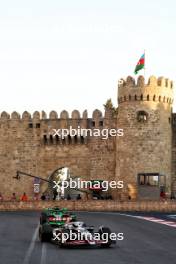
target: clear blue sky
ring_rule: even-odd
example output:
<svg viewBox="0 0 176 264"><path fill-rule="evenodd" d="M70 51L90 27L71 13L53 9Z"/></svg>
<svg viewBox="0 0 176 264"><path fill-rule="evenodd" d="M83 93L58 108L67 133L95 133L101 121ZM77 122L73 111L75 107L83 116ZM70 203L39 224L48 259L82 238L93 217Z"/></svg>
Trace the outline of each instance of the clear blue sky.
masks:
<svg viewBox="0 0 176 264"><path fill-rule="evenodd" d="M90 116L93 109L98 108L103 109L102 105L110 96L116 105L117 91L117 80L128 75L133 75L134 68L144 49L146 49L146 75L164 76L174 80L176 76L176 62L175 58L176 36L176 2L172 0L147 0L126 0L122 1L114 0L101 1L95 0L84 1L52 0L32 0L28 1L10 0L0 1L0 111L5 110L9 112L16 110L21 113L25 110L32 112L36 110L58 110L67 109L69 112L75 108L82 111L87 108Z"/></svg>

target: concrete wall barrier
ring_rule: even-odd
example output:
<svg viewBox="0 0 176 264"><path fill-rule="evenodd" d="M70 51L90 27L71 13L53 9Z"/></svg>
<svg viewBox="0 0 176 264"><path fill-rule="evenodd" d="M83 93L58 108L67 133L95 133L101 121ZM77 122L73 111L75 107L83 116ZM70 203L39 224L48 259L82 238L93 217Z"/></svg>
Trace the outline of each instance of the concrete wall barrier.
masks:
<svg viewBox="0 0 176 264"><path fill-rule="evenodd" d="M68 201L62 200L64 201L40 201L16 202L6 201L0 202L0 211L11 211L28 210L39 211L45 208L52 207L56 206L61 208L64 207L68 208L69 210L76 211L118 211L123 212L128 211L149 212L153 211L162 212L176 212L176 201L136 201L138 202L131 201L127 202L111 201L101 201L97 200L87 201Z"/></svg>

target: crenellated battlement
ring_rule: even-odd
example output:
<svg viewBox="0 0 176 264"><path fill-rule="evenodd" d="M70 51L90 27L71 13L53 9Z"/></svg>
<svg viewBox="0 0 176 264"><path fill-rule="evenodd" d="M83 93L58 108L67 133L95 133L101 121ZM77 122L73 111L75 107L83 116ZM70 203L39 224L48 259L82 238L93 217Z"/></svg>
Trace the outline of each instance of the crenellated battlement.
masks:
<svg viewBox="0 0 176 264"><path fill-rule="evenodd" d="M173 81L170 80L166 78L162 77L158 77L158 78L154 76L150 76L147 83L145 83L145 78L143 76L139 76L136 81L133 77L129 76L125 79L127 80L121 79L120 78L119 84L119 88L123 87L127 87L132 86L135 88L136 86L136 88L144 86L156 86L170 88L172 89L173 87Z"/></svg>
<svg viewBox="0 0 176 264"><path fill-rule="evenodd" d="M73 110L70 115L69 112L65 110L64 110L59 113L56 113L58 112L53 110L47 115L48 114L44 111L40 111L42 112L36 111L32 114L27 111L24 111L21 116L18 112L15 111L10 114L4 111L0 114L0 121L4 121L9 120L16 121L20 120L27 121L33 121L48 120L85 120L90 119L94 120L98 119L100 120L109 117L110 119L113 118L111 111L107 109L105 110L104 115L100 110L96 109L92 112L92 114L90 118L89 119L87 110L84 110L81 116L80 112L77 110Z"/></svg>
<svg viewBox="0 0 176 264"><path fill-rule="evenodd" d="M155 76L151 76L148 80L146 84L143 76L139 76L136 81L133 77L129 76L125 79L127 80L122 79L119 81L118 86L118 102L119 104L123 102L130 101L153 101L166 103L171 104L173 103L173 82L170 80L166 78L162 77L156 78Z"/></svg>

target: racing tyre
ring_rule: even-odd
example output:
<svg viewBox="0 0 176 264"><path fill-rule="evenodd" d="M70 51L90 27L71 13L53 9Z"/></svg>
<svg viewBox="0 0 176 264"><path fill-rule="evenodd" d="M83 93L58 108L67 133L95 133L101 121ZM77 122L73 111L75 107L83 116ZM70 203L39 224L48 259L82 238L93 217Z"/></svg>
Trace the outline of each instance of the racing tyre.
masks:
<svg viewBox="0 0 176 264"><path fill-rule="evenodd" d="M40 219L40 223L41 225L47 222L47 218L46 214L42 213Z"/></svg>
<svg viewBox="0 0 176 264"><path fill-rule="evenodd" d="M39 238L40 242L49 242L50 240L50 239L49 235L43 232L41 227L40 229L39 227Z"/></svg>

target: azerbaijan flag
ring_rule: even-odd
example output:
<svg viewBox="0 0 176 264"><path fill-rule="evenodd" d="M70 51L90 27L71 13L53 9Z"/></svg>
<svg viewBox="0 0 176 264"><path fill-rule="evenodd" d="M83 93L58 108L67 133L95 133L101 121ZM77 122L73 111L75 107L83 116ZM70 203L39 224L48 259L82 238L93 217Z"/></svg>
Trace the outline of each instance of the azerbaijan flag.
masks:
<svg viewBox="0 0 176 264"><path fill-rule="evenodd" d="M139 71L145 67L145 54L143 54L139 60L135 68L135 69L134 73L137 74L138 74Z"/></svg>

